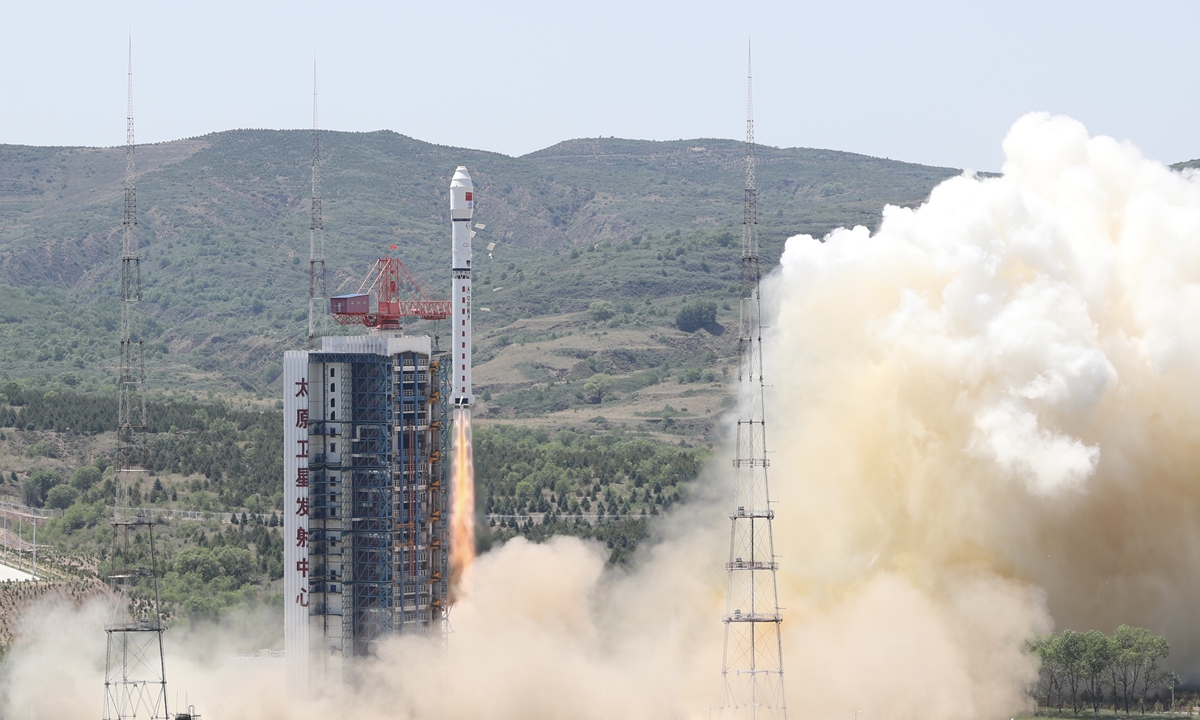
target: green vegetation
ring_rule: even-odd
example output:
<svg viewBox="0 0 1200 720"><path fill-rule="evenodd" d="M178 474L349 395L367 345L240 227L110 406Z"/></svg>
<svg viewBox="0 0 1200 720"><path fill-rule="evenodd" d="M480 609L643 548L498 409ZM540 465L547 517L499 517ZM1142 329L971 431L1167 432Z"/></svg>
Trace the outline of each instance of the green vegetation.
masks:
<svg viewBox="0 0 1200 720"><path fill-rule="evenodd" d="M474 432L474 455L477 471L477 499L483 512L492 517L482 543L486 545L522 534L535 541L559 533L603 540L611 551L610 562L625 562L646 532L646 517L657 515L686 496L686 483L695 478L708 453L707 448L671 447L618 429L606 432L564 430L553 434L544 428L533 429L499 425ZM583 515L598 516L596 526L584 521ZM533 522L532 514L540 515L541 524Z"/></svg>
<svg viewBox="0 0 1200 720"><path fill-rule="evenodd" d="M716 323L717 317L717 308L714 302L707 300L697 300L685 304L676 315L675 324L682 331L691 333L705 327L710 327Z"/></svg>
<svg viewBox="0 0 1200 720"><path fill-rule="evenodd" d="M160 590L164 613L169 621L181 618L193 623L214 621L233 609L251 609L260 605L281 605L282 597L276 581L283 575L282 535L274 516L268 521L248 516L248 522L225 526L215 519L196 521L172 521L168 518L160 519L155 534L161 579ZM75 502L61 517L47 520L39 535L39 542L55 548L51 559L73 559L97 573L102 572L112 543L111 510L101 502L87 504ZM266 632L272 642L282 629L272 627Z"/></svg>
<svg viewBox="0 0 1200 720"><path fill-rule="evenodd" d="M246 508L253 513L272 512L282 503L282 448L282 419L278 411L235 409L223 403L202 403L181 399L149 401L149 477L144 486L132 487L130 500L135 506L148 501L156 506L190 510L223 511ZM0 396L0 425L30 431L61 431L65 433L90 434L115 431L117 410L115 397L25 389L10 383ZM104 468L80 466L66 487L66 476L52 470L33 469L22 484L22 501L32 507L44 507L56 486L63 486L51 507L69 507L68 501L113 503L116 485L111 476L98 477ZM28 447L54 444L41 439ZM107 467L107 458L100 461Z"/></svg>
<svg viewBox="0 0 1200 720"><path fill-rule="evenodd" d="M669 326L681 303L701 296L719 304L736 296L742 143L722 140L651 142L604 139L569 141L520 158L433 145L392 133L324 133L322 177L331 291L354 290L376 257L393 244L406 265L444 292L448 285L444 192L455 165L469 165L478 191L479 249L494 241L494 251L476 253L477 302L491 310L475 316L481 339L520 318L589 311L593 302L609 302L615 315L600 321ZM143 292L141 336L145 341L151 387L272 397L278 392L280 351L302 343L305 324L309 134L304 131L240 131L138 148L137 159ZM123 149L0 147L0 381L33 381L41 388L113 394L120 272L112 239L121 229ZM821 235L837 225L875 224L884 204L913 205L923 201L934 184L957 172L833 151L760 147L758 172L762 255L766 268L774 263L787 236L801 232Z"/></svg>
<svg viewBox="0 0 1200 720"><path fill-rule="evenodd" d="M1146 714L1148 702L1153 702L1160 713L1163 709L1160 691L1174 688L1180 680L1174 673L1160 669L1158 663L1169 655L1170 648L1165 638L1153 635L1150 630L1122 625L1110 637L1094 630L1085 633L1069 630L1036 638L1030 642L1029 649L1042 661L1037 700L1048 710L1056 706L1061 715L1064 704L1077 716L1086 706L1097 717L1106 705L1115 711L1123 710L1128 718L1136 707L1139 714Z"/></svg>

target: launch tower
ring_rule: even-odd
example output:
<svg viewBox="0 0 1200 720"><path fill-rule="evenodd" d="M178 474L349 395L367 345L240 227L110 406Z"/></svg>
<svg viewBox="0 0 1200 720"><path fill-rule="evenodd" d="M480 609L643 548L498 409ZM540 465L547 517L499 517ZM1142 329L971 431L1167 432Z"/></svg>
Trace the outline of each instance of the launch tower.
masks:
<svg viewBox="0 0 1200 720"><path fill-rule="evenodd" d="M465 168L458 168L451 187L453 296L443 301L395 258L381 258L356 294L331 297L329 309L339 323L366 325L368 335L322 337L320 349L284 353L285 638L290 695L306 695L352 672L354 659L374 656L385 638L401 634L435 636L445 633L449 596L449 474L452 407L470 402L470 253L471 183ZM452 320L451 348L441 349L427 336L405 336L399 321L404 317Z"/></svg>

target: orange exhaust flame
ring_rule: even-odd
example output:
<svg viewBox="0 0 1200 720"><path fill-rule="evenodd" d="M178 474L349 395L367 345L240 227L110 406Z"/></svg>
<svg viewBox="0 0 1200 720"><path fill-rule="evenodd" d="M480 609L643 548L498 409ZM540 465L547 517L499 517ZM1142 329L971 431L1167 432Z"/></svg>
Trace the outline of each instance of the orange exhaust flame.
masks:
<svg viewBox="0 0 1200 720"><path fill-rule="evenodd" d="M458 596L463 577L475 558L475 494L472 449L471 416L469 408L462 408L454 410L454 457L452 467L452 509L450 527L451 598Z"/></svg>

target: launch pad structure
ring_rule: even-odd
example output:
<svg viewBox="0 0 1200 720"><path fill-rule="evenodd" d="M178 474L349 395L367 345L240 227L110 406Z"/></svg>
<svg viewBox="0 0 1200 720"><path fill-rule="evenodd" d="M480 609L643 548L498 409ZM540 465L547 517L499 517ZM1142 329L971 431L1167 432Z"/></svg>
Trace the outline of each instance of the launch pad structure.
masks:
<svg viewBox="0 0 1200 720"><path fill-rule="evenodd" d="M452 257L453 301L442 300L395 258L380 258L357 293L329 298L329 311L340 325L365 325L367 335L321 337L319 347L284 353L284 523L285 651L289 696L309 697L330 693L341 681L354 679L357 661L377 655L382 642L397 635L422 636L445 643L450 599L450 514L451 412L470 403L470 210L473 205L469 173L459 167L451 189L455 249ZM398 321L403 317L450 320L449 344L440 348L430 336L406 336Z"/></svg>

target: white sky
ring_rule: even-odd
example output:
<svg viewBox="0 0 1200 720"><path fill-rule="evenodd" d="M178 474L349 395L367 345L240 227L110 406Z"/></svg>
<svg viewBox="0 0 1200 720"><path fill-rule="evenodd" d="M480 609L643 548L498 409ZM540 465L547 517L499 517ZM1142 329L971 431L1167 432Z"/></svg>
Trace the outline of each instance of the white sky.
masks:
<svg viewBox="0 0 1200 720"><path fill-rule="evenodd" d="M133 32L137 141L154 142L243 127L294 128L311 126L311 77L314 52L319 64L322 127L340 130L392 130L436 143L521 154L570 138L604 136L652 139L743 136L746 37L754 35L757 136L762 144L830 148L931 164L996 171L1002 161L1000 143L1011 121L1031 109L1070 114L1096 132L1134 141L1149 155L1169 162L1200 157L1200 134L1197 130L1200 2L1008 0L1002 2L845 0L776 2L609 0L601 2L228 2L40 2L0 0L0 143L48 145L116 145L124 142L126 39Z"/></svg>

